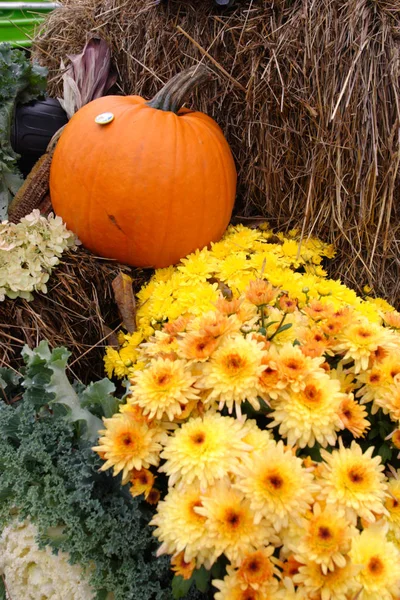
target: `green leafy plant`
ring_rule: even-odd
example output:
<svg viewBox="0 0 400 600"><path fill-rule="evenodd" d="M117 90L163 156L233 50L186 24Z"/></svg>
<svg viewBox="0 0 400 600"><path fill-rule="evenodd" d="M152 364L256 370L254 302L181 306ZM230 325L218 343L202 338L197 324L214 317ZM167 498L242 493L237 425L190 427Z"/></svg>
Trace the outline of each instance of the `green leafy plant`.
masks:
<svg viewBox="0 0 400 600"><path fill-rule="evenodd" d="M51 546L55 551L60 550L69 553L72 563L79 563L90 575L90 582L100 600L112 592L114 600L170 600L172 573L167 558L155 559L157 545L147 524L153 513L149 505L131 496L127 487L107 473L99 472L101 461L91 449L100 421L99 416L109 413L112 404L118 405L119 399L114 396L115 386L106 378L87 387L70 383L66 375L68 352L64 347L50 351L46 342L42 342L36 350L25 348L23 353L26 365L22 378L8 369L0 368L0 519L0 527L4 527L16 515L22 520L29 518L39 530L39 547Z"/></svg>
<svg viewBox="0 0 400 600"><path fill-rule="evenodd" d="M6 218L8 204L16 193L23 182L22 177L18 170L17 163L18 156L11 147L10 138L11 127L15 109L17 103L24 104L43 95L46 88L46 82L47 68L31 63L24 52L13 48L8 44L0 44L0 220Z"/></svg>

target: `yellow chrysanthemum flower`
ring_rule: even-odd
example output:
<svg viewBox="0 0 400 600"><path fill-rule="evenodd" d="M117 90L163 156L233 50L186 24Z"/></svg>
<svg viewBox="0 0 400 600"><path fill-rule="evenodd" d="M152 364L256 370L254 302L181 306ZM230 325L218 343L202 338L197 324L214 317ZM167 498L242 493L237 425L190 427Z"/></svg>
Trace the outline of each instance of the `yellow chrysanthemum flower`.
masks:
<svg viewBox="0 0 400 600"><path fill-rule="evenodd" d="M359 600L391 600L400 596L400 552L394 544L386 539L386 527L375 525L367 528L359 535L353 538L350 554L353 564L362 566L361 571L357 574L357 579L362 590L359 596Z"/></svg>
<svg viewBox="0 0 400 600"><path fill-rule="evenodd" d="M395 330L399 330L400 328L400 312L393 310L394 311L389 311L384 314L383 317L386 326L393 328Z"/></svg>
<svg viewBox="0 0 400 600"><path fill-rule="evenodd" d="M206 517L206 530L207 544L213 544L213 562L224 553L232 565L239 566L246 556L264 544L268 544L270 540L276 540L273 529L264 519L255 525L249 500L238 489L233 489L229 483L220 481L206 494L202 496L202 506L194 509L198 514Z"/></svg>
<svg viewBox="0 0 400 600"><path fill-rule="evenodd" d="M182 314L188 313L197 316L201 315L206 312L214 309L219 296L218 283L213 283L204 282L193 285L187 285L176 289L175 294L176 298L172 307L166 316L171 320L177 318Z"/></svg>
<svg viewBox="0 0 400 600"><path fill-rule="evenodd" d="M270 444L266 450L252 453L248 458L244 457L243 462L237 469L237 478L234 487L241 491L249 498L251 507L254 512L254 517L256 524L264 518L271 522L277 531L288 525L289 520L295 520L304 515L313 501L313 495L319 488L313 480L313 475L303 468L301 459L294 456L290 449L285 449L282 440L275 444Z"/></svg>
<svg viewBox="0 0 400 600"><path fill-rule="evenodd" d="M132 380L131 395L128 402L132 404L137 405L143 409L143 413L151 418L161 419L166 415L170 421L181 414L183 408L189 401L198 399L198 392L192 387L196 380L189 370L185 361L179 360L173 360L159 358L151 361L150 365L146 370L135 373Z"/></svg>
<svg viewBox="0 0 400 600"><path fill-rule="evenodd" d="M400 380L394 385L390 386L390 387L382 396L375 399L374 403L376 407L382 408L384 414L389 414L391 420L396 421L396 422L400 420Z"/></svg>
<svg viewBox="0 0 400 600"><path fill-rule="evenodd" d="M208 250L206 247L201 250L197 250L189 255L185 258L182 258L180 263L177 267L177 269L184 277L187 282L192 285L205 281L212 276L218 263Z"/></svg>
<svg viewBox="0 0 400 600"><path fill-rule="evenodd" d="M375 514L388 514L383 504L387 494L387 484L383 473L384 467L379 456L372 458L374 447L369 447L364 454L361 448L354 440L349 448L345 448L340 439L340 448L330 453L321 449L321 456L325 462L321 471L321 498L329 504L345 510L347 517L354 523L358 516L372 522L375 521Z"/></svg>
<svg viewBox="0 0 400 600"><path fill-rule="evenodd" d="M246 252L239 251L235 251L219 262L219 264L216 269L215 274L218 278L229 286L234 288L238 274L242 274L245 271L249 270L250 267Z"/></svg>
<svg viewBox="0 0 400 600"><path fill-rule="evenodd" d="M371 322L366 319L361 319L350 324L342 330L334 347L335 352L344 352L343 363L354 361L354 372L358 374L361 370L365 371L368 369L371 358L379 346L383 346L388 343L388 336L385 329L381 326Z"/></svg>
<svg viewBox="0 0 400 600"><path fill-rule="evenodd" d="M321 600L348 600L355 597L360 590L360 586L356 578L359 568L348 561L344 567L337 567L332 571L323 572L319 564L308 560L304 565L299 567L299 572L293 576L294 583L301 586L305 593L307 599L312 599L317 598Z"/></svg>
<svg viewBox="0 0 400 600"><path fill-rule="evenodd" d="M218 402L220 410L226 405L230 414L235 404L237 416L241 415L240 404L247 400L258 410L260 406L257 397L258 393L257 384L263 369L261 362L263 355L263 346L249 337L245 338L241 335L233 335L222 341L219 347L204 366L202 375L196 383L197 388L210 391L207 402Z"/></svg>
<svg viewBox="0 0 400 600"><path fill-rule="evenodd" d="M178 480L182 480L186 485L198 480L203 488L214 484L217 480L222 479L229 473L233 471L244 454L252 448L244 443L243 439L247 432L242 423L233 418L223 416L208 410L203 417L192 418L175 431L169 438L162 455L166 462L159 470L167 473L170 478L169 485L174 485Z"/></svg>
<svg viewBox="0 0 400 600"><path fill-rule="evenodd" d="M202 506L200 486L198 482L183 486L179 488L170 487L164 499L158 503L156 513L149 524L156 527L152 534L162 543L157 553L158 556L165 553L174 555L183 551L183 559L188 563L195 559L198 566L204 563L211 564L211 546L207 544L206 521L205 517L197 513L194 509Z"/></svg>
<svg viewBox="0 0 400 600"><path fill-rule="evenodd" d="M336 442L336 433L342 426L338 413L339 407L344 395L340 392L340 383L332 379L327 375L321 375L317 378L309 374L304 380L304 387L297 392L286 393L282 392L278 400L271 401L273 410L268 416L274 420L267 427L274 427L279 425L279 433L282 437L287 438L287 443L291 446L297 445L301 448L308 446L313 447L316 441L323 447L330 445L334 446Z"/></svg>
<svg viewBox="0 0 400 600"><path fill-rule="evenodd" d="M312 561L320 565L322 571L325 575L328 570L332 571L337 567L346 567L346 556L350 550L352 538L358 533L357 529L348 522L344 516L344 513L337 510L329 505L322 509L320 504L315 503L312 512L305 521L305 528L304 535L300 542L291 548L297 561L302 562Z"/></svg>
<svg viewBox="0 0 400 600"><path fill-rule="evenodd" d="M118 475L122 470L124 480L132 469L140 470L144 468L148 468L152 465L157 466L159 462L159 454L167 439L167 435L164 429L156 427L149 427L146 423L139 421L128 412L115 414L112 418L103 418L106 429L101 430L98 445L92 448L106 461L101 468L102 472L112 467L114 476Z"/></svg>
<svg viewBox="0 0 400 600"><path fill-rule="evenodd" d="M271 433L267 430L263 430L259 428L255 420L247 419L244 424L244 428L246 432L245 437L244 435L243 440L250 448L249 453L254 452L258 452L265 451L269 447L271 443L274 444L274 440Z"/></svg>
<svg viewBox="0 0 400 600"><path fill-rule="evenodd" d="M263 239L263 233L258 229L252 229L245 226L241 224L234 226L229 226L224 239L230 244L233 249L236 248L235 252L236 251L241 250L247 251L251 251L254 247L255 243Z"/></svg>

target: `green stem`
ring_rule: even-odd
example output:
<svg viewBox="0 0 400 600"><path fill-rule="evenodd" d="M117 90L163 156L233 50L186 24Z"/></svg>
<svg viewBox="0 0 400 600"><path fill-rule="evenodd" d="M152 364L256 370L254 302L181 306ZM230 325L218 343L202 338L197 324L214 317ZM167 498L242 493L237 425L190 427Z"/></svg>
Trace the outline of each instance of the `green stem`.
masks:
<svg viewBox="0 0 400 600"><path fill-rule="evenodd" d="M210 73L208 69L202 65L196 65L179 73L169 80L159 92L155 95L153 99L147 102L147 105L158 110L167 111L177 114L181 108L190 92L202 83L209 79Z"/></svg>
<svg viewBox="0 0 400 600"><path fill-rule="evenodd" d="M285 312L277 328L274 333L273 333L271 337L268 338L269 342L270 341L277 335L285 320L287 315Z"/></svg>

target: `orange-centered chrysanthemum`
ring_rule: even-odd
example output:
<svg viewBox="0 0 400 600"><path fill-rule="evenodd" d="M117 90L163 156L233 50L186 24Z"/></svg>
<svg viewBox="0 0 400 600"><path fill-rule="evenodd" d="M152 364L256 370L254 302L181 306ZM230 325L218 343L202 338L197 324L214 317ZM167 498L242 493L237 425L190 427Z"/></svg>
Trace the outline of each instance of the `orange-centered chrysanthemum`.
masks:
<svg viewBox="0 0 400 600"><path fill-rule="evenodd" d="M379 346L383 346L387 342L388 336L384 328L365 319L360 319L352 323L343 329L338 337L338 342L335 346L335 351L339 352L341 351L345 353L343 359L344 363L354 360L354 367L355 373L367 370L369 365L370 359Z"/></svg>
<svg viewBox="0 0 400 600"><path fill-rule="evenodd" d="M333 570L337 567L344 567L346 564L346 557L351 547L351 540L357 533L357 529L348 522L343 513L328 505L323 510L317 502L314 506L312 513L305 522L305 531L304 536L298 544L291 549L295 552L296 559L300 562L313 561L319 564L323 573L326 574L328 570Z"/></svg>
<svg viewBox="0 0 400 600"><path fill-rule="evenodd" d="M262 585L272 581L274 575L279 576L279 572L270 558L274 551L274 547L270 546L261 548L256 551L246 555L240 565L238 572L238 577L246 586L250 586L254 589L259 589Z"/></svg>
<svg viewBox="0 0 400 600"><path fill-rule="evenodd" d="M304 355L298 346L294 346L290 343L287 343L277 352L275 348L271 348L271 354L280 374L280 378L296 393L303 386L304 378L312 372L316 373L321 370L319 368L324 361L322 357L311 358Z"/></svg>
<svg viewBox="0 0 400 600"><path fill-rule="evenodd" d="M224 336L238 332L242 324L236 315L227 316L222 314L218 311L211 311L206 313L194 321L192 327L204 335L216 338L221 338Z"/></svg>
<svg viewBox="0 0 400 600"><path fill-rule="evenodd" d="M278 581L274 578L272 582L264 584L257 589L255 589L249 585L248 586L244 585L237 572L228 565L227 570L227 574L223 580L213 580L212 585L218 589L214 596L214 600L275 600L278 587Z"/></svg>
<svg viewBox="0 0 400 600"><path fill-rule="evenodd" d="M140 470L134 470L131 472L129 480L131 484L130 491L131 495L135 497L142 494L147 498L155 482L155 478L151 471L147 469L143 468Z"/></svg>
<svg viewBox="0 0 400 600"><path fill-rule="evenodd" d="M202 506L194 508L196 512L206 518L207 543L212 544L214 548L213 562L224 553L232 565L239 566L248 554L264 544L275 538L272 528L263 520L256 524L254 522L254 515L249 502L239 490L232 488L229 482L219 482L202 497Z"/></svg>
<svg viewBox="0 0 400 600"><path fill-rule="evenodd" d="M267 402L270 398L276 399L283 388L284 389L287 385L287 381L285 376L279 370L272 354L265 352L261 362L263 367L263 368L259 377L258 382L259 395Z"/></svg>
<svg viewBox="0 0 400 600"><path fill-rule="evenodd" d="M363 437L370 427L370 423L367 418L367 413L364 407L362 406L354 399L353 394L346 395L339 406L338 415L343 425L343 427L349 430L355 438Z"/></svg>
<svg viewBox="0 0 400 600"><path fill-rule="evenodd" d="M308 305L303 308L303 310L310 318L317 322L327 318L333 314L334 310L332 303L328 303L325 301L315 300L311 300Z"/></svg>
<svg viewBox="0 0 400 600"><path fill-rule="evenodd" d="M178 343L178 355L187 360L191 360L204 361L208 359L216 349L219 343L218 339L212 336L194 331L191 331L181 336L181 338Z"/></svg>
<svg viewBox="0 0 400 600"><path fill-rule="evenodd" d="M278 400L272 401L273 412L268 415L274 420L267 426L272 427L279 425L279 434L287 439L288 444L292 446L296 444L301 448L308 446L313 447L316 441L323 447L336 444L336 433L341 427L341 422L338 415L339 406L344 397L340 390L340 383L336 380L331 379L328 375L320 375L316 378L312 373L304 379L303 386L296 392L282 393Z"/></svg>
<svg viewBox="0 0 400 600"><path fill-rule="evenodd" d="M196 384L197 388L210 390L207 402L218 402L221 409L225 404L231 414L234 404L239 417L241 413L239 405L247 399L256 409L259 409L259 403L257 399L257 387L258 379L263 369L261 362L263 355L262 345L251 339L238 334L229 337L222 341L220 346L213 354L208 362L204 364L203 374Z"/></svg>
<svg viewBox="0 0 400 600"><path fill-rule="evenodd" d="M146 424L136 420L127 413L117 413L111 418L103 419L106 429L100 431L99 445L93 448L107 461L102 465L101 470L105 470L112 467L114 476L122 471L124 479L132 469L140 470L151 465L157 466L159 462L159 454L167 438L165 430L155 427L150 427Z"/></svg>
<svg viewBox="0 0 400 600"><path fill-rule="evenodd" d="M313 494L318 490L318 486L314 483L312 474L303 469L301 459L294 456L290 449L285 449L282 440L276 444L271 443L266 450L252 453L237 469L237 477L235 487L245 493L250 502L251 508L254 512L254 518L256 523L264 518L271 522L277 531L288 525L290 519L296 520L306 512L313 500Z"/></svg>
<svg viewBox="0 0 400 600"><path fill-rule="evenodd" d="M363 566L358 574L357 579L363 591L359 598L362 600L391 600L400 596L400 553L397 547L386 539L386 528L374 525L361 532L361 534L353 538L350 554L353 564Z"/></svg>
<svg viewBox="0 0 400 600"><path fill-rule="evenodd" d="M170 476L170 485L181 479L185 485L198 480L204 488L223 478L235 468L242 457L252 448L242 441L247 432L243 425L236 419L209 411L202 417L192 418L175 431L169 438L162 455L166 462L160 469Z"/></svg>
<svg viewBox="0 0 400 600"><path fill-rule="evenodd" d="M353 440L350 448L345 448L341 443L338 450L334 450L331 454L325 450L321 450L321 456L325 462L321 474L321 497L329 504L342 508L346 511L346 516L354 522L358 516L369 521L375 521L375 514L387 513L384 504L387 494L387 484L383 473L384 467L379 456L372 458L372 454L374 450L372 446L364 453L359 445Z"/></svg>
<svg viewBox="0 0 400 600"><path fill-rule="evenodd" d="M152 360L149 367L142 371L135 373L132 382L130 403L140 406L145 414L151 418L162 419L166 415L170 421L181 414L183 407L191 400L198 399L198 391L192 387L197 379L191 373L184 360L171 360L159 358Z"/></svg>
<svg viewBox="0 0 400 600"><path fill-rule="evenodd" d="M188 580L192 577L193 572L196 567L196 563L195 558L188 562L184 561L184 552L180 552L180 553L176 555L171 558L171 568L175 573L177 575L182 577L183 579Z"/></svg>

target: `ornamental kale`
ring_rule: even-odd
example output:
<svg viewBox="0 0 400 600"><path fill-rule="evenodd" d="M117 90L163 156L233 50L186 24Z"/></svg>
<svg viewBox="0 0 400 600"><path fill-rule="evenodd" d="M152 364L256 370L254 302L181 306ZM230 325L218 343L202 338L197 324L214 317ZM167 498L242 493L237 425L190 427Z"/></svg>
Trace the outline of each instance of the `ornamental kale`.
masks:
<svg viewBox="0 0 400 600"><path fill-rule="evenodd" d="M131 497L127 486L121 486L119 479L99 471L102 461L90 448L100 422L99 416L115 410L119 403L113 384L106 379L86 387L69 383L65 371L69 353L63 347L51 351L43 341L36 350L25 349L23 353L26 364L22 379L9 369L0 369L0 488L0 527L7 525L16 512L21 520L29 518L39 530L39 547L51 546L55 551L60 550L69 553L72 563L79 563L90 575L90 583L96 591L98 600L102 600L111 591L116 600L168 600L172 597L171 588L172 576L167 558L155 559L156 543L147 524L152 516L152 508L143 501Z"/></svg>

